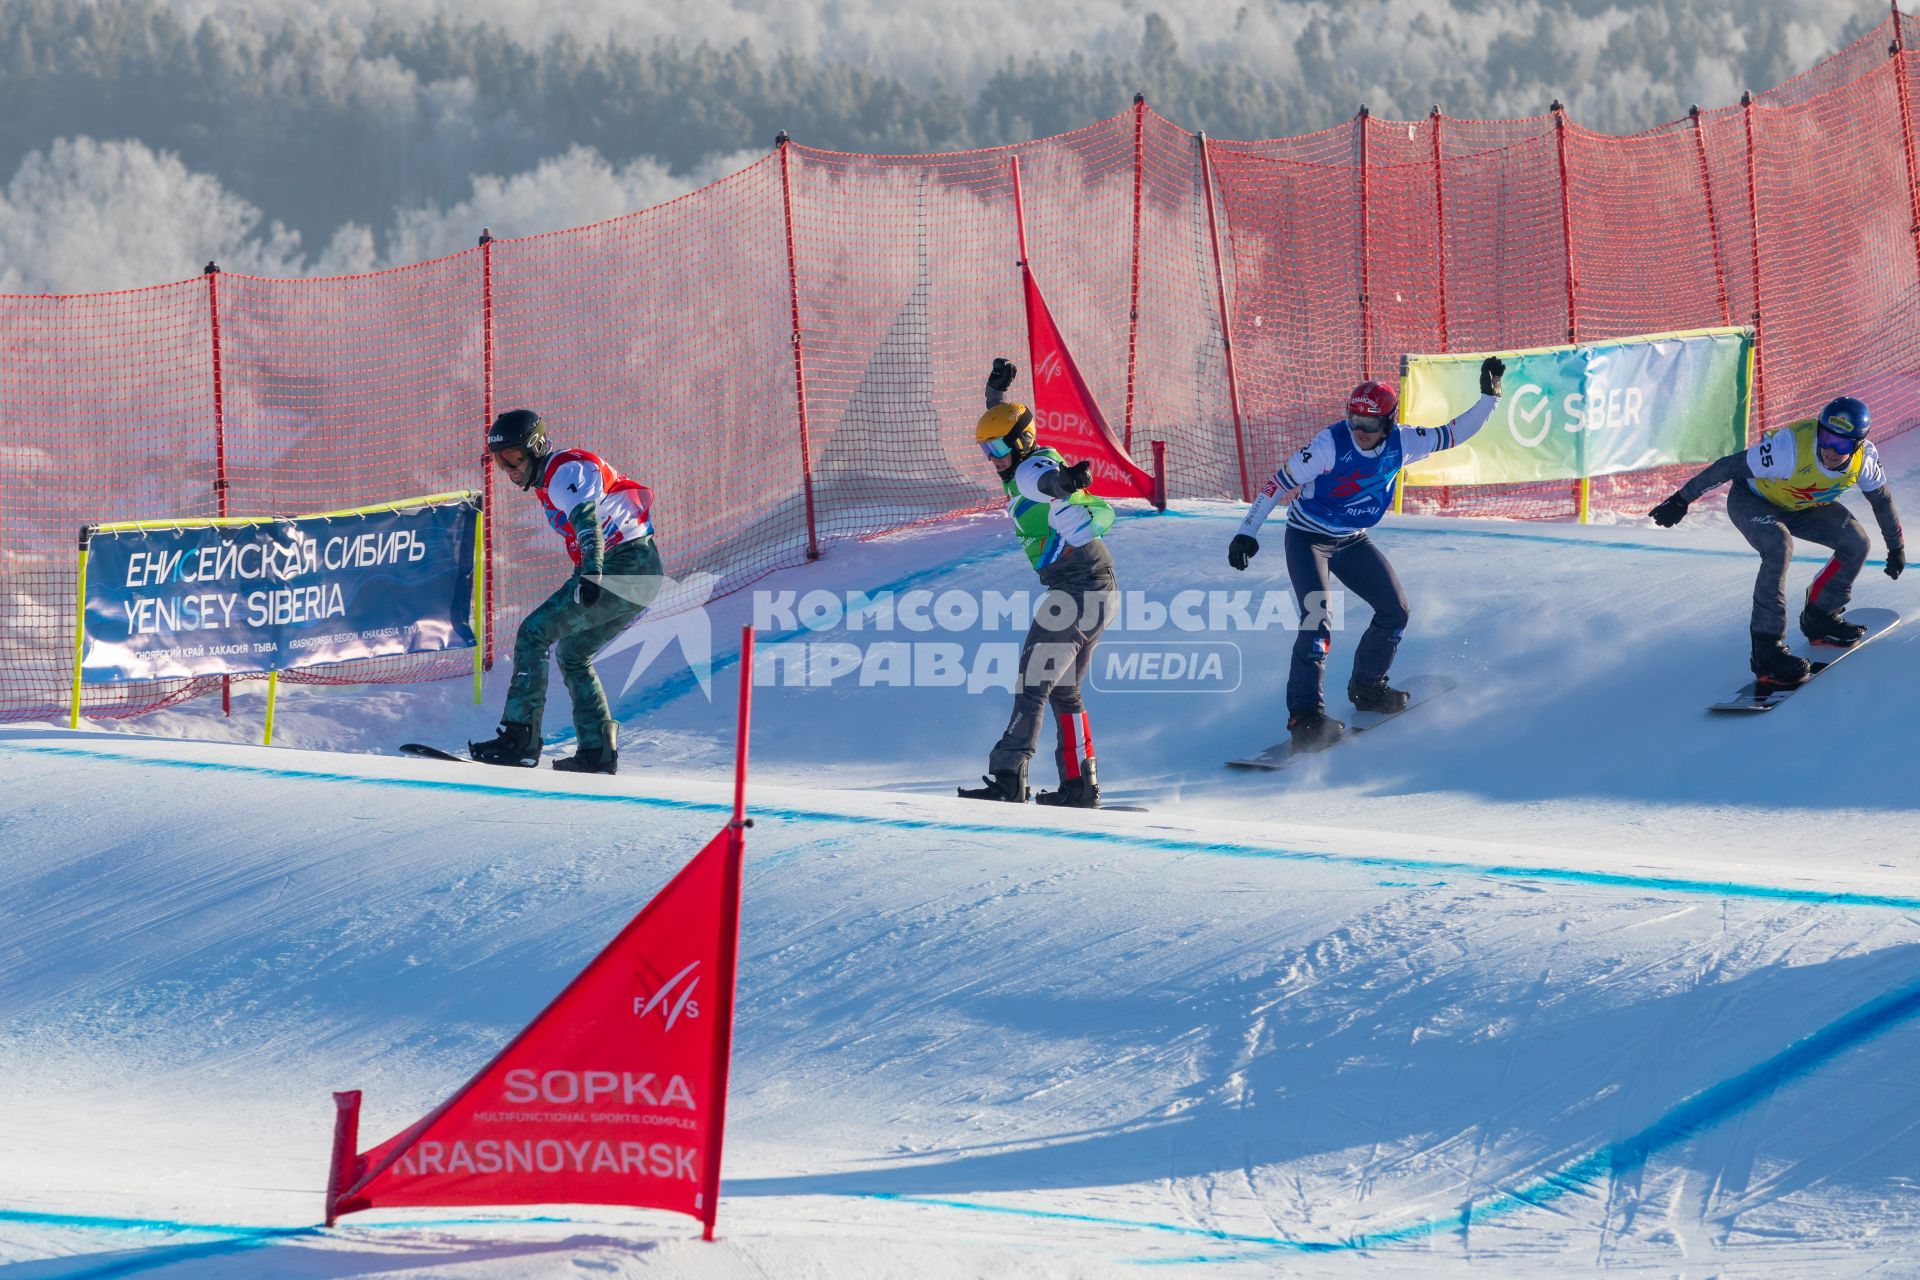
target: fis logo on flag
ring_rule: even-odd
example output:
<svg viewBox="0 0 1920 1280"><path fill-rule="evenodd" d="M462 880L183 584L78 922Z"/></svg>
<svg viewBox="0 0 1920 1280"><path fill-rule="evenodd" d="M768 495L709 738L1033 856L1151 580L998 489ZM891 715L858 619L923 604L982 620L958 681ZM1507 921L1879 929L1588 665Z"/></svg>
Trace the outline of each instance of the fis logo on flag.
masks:
<svg viewBox="0 0 1920 1280"><path fill-rule="evenodd" d="M671 1030L683 1015L690 1020L699 1016L699 1004L692 999L699 982L697 971L700 962L696 960L687 965L661 985L651 996L634 996L632 1002L632 1011L635 1016L643 1018L656 1013L664 1020L664 1030Z"/></svg>

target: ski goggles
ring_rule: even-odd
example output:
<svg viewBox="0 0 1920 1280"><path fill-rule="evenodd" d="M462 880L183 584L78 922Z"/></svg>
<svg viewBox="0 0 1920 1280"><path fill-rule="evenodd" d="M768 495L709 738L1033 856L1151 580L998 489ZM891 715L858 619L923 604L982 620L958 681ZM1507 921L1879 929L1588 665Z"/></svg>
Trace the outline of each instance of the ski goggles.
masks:
<svg viewBox="0 0 1920 1280"><path fill-rule="evenodd" d="M984 455L995 461L1005 459L1021 449L1031 447L1034 435L1030 420L1023 420L1022 424L1014 430L1003 436L978 442Z"/></svg>
<svg viewBox="0 0 1920 1280"><path fill-rule="evenodd" d="M1859 448L1861 441L1832 432L1823 425L1817 430L1817 441L1820 448L1832 450L1844 456L1850 456Z"/></svg>
<svg viewBox="0 0 1920 1280"><path fill-rule="evenodd" d="M1347 422L1351 430L1372 433L1384 432L1390 424L1390 419L1384 415L1362 414L1350 414Z"/></svg>

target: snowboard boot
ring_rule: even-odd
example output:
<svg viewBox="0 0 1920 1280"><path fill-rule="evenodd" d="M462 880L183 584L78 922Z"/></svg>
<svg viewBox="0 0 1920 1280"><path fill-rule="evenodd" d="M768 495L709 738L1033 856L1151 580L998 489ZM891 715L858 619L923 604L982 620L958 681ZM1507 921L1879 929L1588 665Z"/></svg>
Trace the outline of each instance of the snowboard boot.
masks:
<svg viewBox="0 0 1920 1280"><path fill-rule="evenodd" d="M596 773L612 775L617 773L618 752L611 747L579 748L573 756L554 759L553 766L555 770L576 773Z"/></svg>
<svg viewBox="0 0 1920 1280"><path fill-rule="evenodd" d="M575 773L598 773L611 775L617 773L617 724L604 723L599 727L604 740L602 745L594 747L577 746L574 756L554 759L553 765L556 770Z"/></svg>
<svg viewBox="0 0 1920 1280"><path fill-rule="evenodd" d="M1756 683L1763 688L1792 688L1804 683L1810 677L1810 663L1786 649L1783 638L1754 632L1752 636L1752 656L1750 666L1756 678Z"/></svg>
<svg viewBox="0 0 1920 1280"><path fill-rule="evenodd" d="M1391 715L1407 709L1410 695L1405 691L1389 687L1386 676L1381 676L1376 682L1366 683L1351 678L1347 690L1348 699L1358 711Z"/></svg>
<svg viewBox="0 0 1920 1280"><path fill-rule="evenodd" d="M1099 807L1099 792L1092 760L1084 762L1080 776L1062 781L1060 787L1053 791L1039 791L1034 797L1035 803L1050 806L1094 809Z"/></svg>
<svg viewBox="0 0 1920 1280"><path fill-rule="evenodd" d="M1017 770L993 770L990 775L983 775L984 786L976 788L957 788L957 795L962 798L1025 804L1029 797L1024 768Z"/></svg>
<svg viewBox="0 0 1920 1280"><path fill-rule="evenodd" d="M1345 735L1345 723L1327 717L1321 709L1315 709L1291 714L1287 725L1295 752L1316 752L1324 750L1338 742Z"/></svg>
<svg viewBox="0 0 1920 1280"><path fill-rule="evenodd" d="M1799 625L1804 635L1813 642L1849 648L1860 641L1866 633L1867 628L1860 624L1846 621L1840 615L1818 609L1810 601L1800 614Z"/></svg>
<svg viewBox="0 0 1920 1280"><path fill-rule="evenodd" d="M469 742L469 758L481 763L515 767L537 767L540 757L541 745L529 724L503 721L495 738L482 742Z"/></svg>

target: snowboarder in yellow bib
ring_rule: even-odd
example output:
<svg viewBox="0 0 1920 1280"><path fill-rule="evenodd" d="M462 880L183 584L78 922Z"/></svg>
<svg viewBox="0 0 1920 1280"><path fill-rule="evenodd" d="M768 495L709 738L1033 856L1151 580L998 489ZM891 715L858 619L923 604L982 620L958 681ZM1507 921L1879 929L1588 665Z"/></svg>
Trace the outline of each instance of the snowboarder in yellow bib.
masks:
<svg viewBox="0 0 1920 1280"><path fill-rule="evenodd" d="M1088 492L1092 465L1085 460L1069 465L1057 450L1037 445L1030 408L1003 399L1017 371L1013 363L997 357L987 382L985 411L976 424L977 445L998 470L1007 499L1007 512L1046 593L1036 606L1022 651L1012 719L990 755L984 787L959 789L961 797L1020 803L1028 799L1027 768L1041 735L1044 712L1051 708L1058 730L1059 790L1034 796L1040 804L1093 808L1099 803L1091 729L1079 690L1098 640L1118 601L1114 564L1103 537L1114 521L1113 507Z"/></svg>
<svg viewBox="0 0 1920 1280"><path fill-rule="evenodd" d="M1845 646L1857 643L1866 629L1841 617L1870 546L1862 524L1838 502L1846 491L1858 487L1872 510L1887 548L1885 573L1896 580L1905 568L1903 530L1874 445L1868 441L1869 413L1863 401L1845 396L1830 401L1817 418L1794 421L1764 435L1752 446L1710 464L1650 513L1662 528L1678 524L1692 502L1719 483L1733 481L1726 504L1730 519L1762 557L1753 595L1751 668L1761 688L1793 688L1809 678L1809 662L1786 649L1786 578L1795 536L1832 548L1834 554L1810 585L1798 625L1810 641Z"/></svg>

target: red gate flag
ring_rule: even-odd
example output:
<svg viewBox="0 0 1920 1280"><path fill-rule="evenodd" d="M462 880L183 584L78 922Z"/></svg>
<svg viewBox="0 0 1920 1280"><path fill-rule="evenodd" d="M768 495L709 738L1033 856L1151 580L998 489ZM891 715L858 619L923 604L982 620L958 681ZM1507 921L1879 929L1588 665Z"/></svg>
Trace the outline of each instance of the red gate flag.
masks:
<svg viewBox="0 0 1920 1280"><path fill-rule="evenodd" d="M699 1218L711 1239L717 1199L734 1003L744 820L744 786L752 633L744 629L734 819L708 842L543 1011L461 1089L411 1128L356 1157L358 1093L340 1093L326 1219L369 1208L546 1203L619 1204L679 1211Z"/></svg>
<svg viewBox="0 0 1920 1280"><path fill-rule="evenodd" d="M1099 496L1155 498L1154 480L1134 462L1108 426L1053 319L1030 265L1022 265L1031 362L1035 426L1039 442L1058 449L1070 459L1087 459L1093 463L1090 491Z"/></svg>

